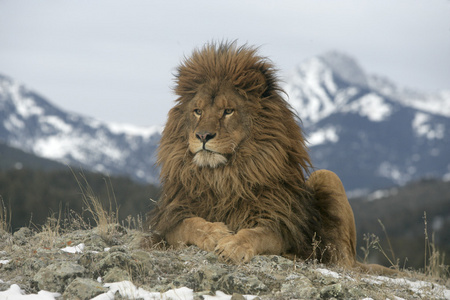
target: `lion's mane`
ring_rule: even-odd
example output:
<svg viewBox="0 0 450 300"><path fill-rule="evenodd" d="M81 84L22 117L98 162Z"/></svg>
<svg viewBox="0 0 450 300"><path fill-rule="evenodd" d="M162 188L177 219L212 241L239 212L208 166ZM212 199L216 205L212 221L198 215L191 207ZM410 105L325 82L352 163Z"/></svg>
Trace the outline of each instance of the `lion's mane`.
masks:
<svg viewBox="0 0 450 300"><path fill-rule="evenodd" d="M211 222L224 222L232 231L259 226L268 227L282 236L289 252L303 258L307 258L313 255L313 239L320 240L322 244L333 243L333 237L330 233L338 221L327 207L332 207L332 199L329 195L321 196L321 191L313 191L305 184L311 165L304 138L298 124L296 116L282 96L283 92L277 84L276 71L269 60L258 55L256 49L246 46L238 47L233 43L212 43L195 52L180 65L177 71L175 92L179 96L174 107L170 110L167 123L163 132L159 147L158 162L161 168L162 193L160 201L149 214L149 224L150 230L162 236L184 219L197 216ZM186 107L202 85L217 85L222 82L228 82L242 95L246 98L246 105L250 114L251 126L250 136L235 151L227 163L216 168L200 167L193 163L193 156L188 149L188 134L187 130L188 114Z"/></svg>

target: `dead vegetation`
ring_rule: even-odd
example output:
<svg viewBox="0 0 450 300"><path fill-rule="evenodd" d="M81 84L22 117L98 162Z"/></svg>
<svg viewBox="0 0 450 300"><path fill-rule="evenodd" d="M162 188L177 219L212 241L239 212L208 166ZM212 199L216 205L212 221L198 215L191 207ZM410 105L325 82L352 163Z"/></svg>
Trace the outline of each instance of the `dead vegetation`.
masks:
<svg viewBox="0 0 450 300"><path fill-rule="evenodd" d="M137 286L141 286L151 290L162 291L184 285L199 293L214 292L217 288L228 293L245 293L258 294L263 299L284 299L284 297L318 297L344 299L348 297L382 299L395 296L407 298L411 293L426 298L436 293L445 298L445 287L450 288L449 275L449 266L444 264L445 254L439 251L435 245L433 235L429 236L426 214L424 216L424 268L420 270L405 269L399 263L407 259L397 257L391 245L386 251L381 245L380 238L372 234L365 234L362 250L364 254L363 261L369 264L372 252L381 252L394 268L402 271L403 281L384 279L322 265L312 258L310 262L293 261L277 256L258 256L247 265L235 266L221 264L214 255L192 247L180 250L155 250L143 251L139 245L143 224L142 216L129 216L123 220L119 220L118 215L119 210L111 183L105 180L105 184L109 190L108 198L104 203L95 195L82 173L77 179L84 205L84 216L71 211L52 212L43 226L31 226L13 235L9 224L11 215L2 198L0 208L0 229L7 237L0 244L1 278L5 283L0 285L0 290L5 290L13 283L20 284L28 292L37 292L37 287L33 283L35 274L55 261L67 260L81 264L87 271L84 276L93 279L100 277L112 280L130 280ZM69 255L61 252L62 248L80 244L86 245L82 252ZM425 284L418 292L415 287L405 288L405 282L416 282L423 281L439 287L439 291ZM380 221L385 233L385 239L390 240L383 225ZM320 242L314 241L317 247L320 247Z"/></svg>

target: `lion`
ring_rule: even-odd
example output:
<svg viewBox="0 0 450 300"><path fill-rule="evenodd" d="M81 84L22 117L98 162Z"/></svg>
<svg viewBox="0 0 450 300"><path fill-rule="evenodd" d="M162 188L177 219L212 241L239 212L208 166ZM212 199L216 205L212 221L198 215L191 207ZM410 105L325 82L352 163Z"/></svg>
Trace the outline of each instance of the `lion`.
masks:
<svg viewBox="0 0 450 300"><path fill-rule="evenodd" d="M392 270L378 265L364 265L356 261L356 231L353 213L346 196L342 182L336 174L327 170L320 170L310 173L312 166L304 136L298 124L298 118L282 95L274 67L268 59L258 55L257 48L245 45L238 48L235 42L207 43L203 48L195 50L191 57L185 59L177 69L175 92L178 96L175 105L169 112L167 122L162 134L158 152L158 163L161 169L162 196L148 216L148 228L171 246L194 245L207 251L214 251L222 261L238 264L248 262L256 255L279 255L306 260L315 259L323 263L381 273L392 273Z"/></svg>

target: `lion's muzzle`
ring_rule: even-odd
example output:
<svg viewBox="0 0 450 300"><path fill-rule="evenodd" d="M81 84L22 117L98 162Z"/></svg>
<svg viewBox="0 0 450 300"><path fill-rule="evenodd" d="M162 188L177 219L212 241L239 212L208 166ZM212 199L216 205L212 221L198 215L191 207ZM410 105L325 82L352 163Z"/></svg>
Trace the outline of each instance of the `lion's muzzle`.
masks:
<svg viewBox="0 0 450 300"><path fill-rule="evenodd" d="M195 135L201 142L205 144L207 142L212 139L216 136L216 133L213 134L208 132L197 132Z"/></svg>
<svg viewBox="0 0 450 300"><path fill-rule="evenodd" d="M195 135L198 140L203 144L202 147L203 150L208 150L206 147L206 143L210 140L214 138L216 135L216 133L213 134L209 132L197 132Z"/></svg>
<svg viewBox="0 0 450 300"><path fill-rule="evenodd" d="M215 168L219 166L220 165L226 164L228 160L227 159L224 155L207 150L199 150L195 155L193 159L193 162L200 167L208 167Z"/></svg>

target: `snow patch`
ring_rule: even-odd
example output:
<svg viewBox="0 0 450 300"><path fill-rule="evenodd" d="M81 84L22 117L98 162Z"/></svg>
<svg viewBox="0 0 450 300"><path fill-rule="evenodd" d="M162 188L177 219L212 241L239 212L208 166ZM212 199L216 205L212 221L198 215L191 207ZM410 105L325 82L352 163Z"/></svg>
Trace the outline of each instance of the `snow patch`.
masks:
<svg viewBox="0 0 450 300"><path fill-rule="evenodd" d="M397 95L398 101L404 105L429 113L434 114L450 117L450 90L444 90L437 93L430 94L426 94L414 91L408 90L402 90L401 94Z"/></svg>
<svg viewBox="0 0 450 300"><path fill-rule="evenodd" d="M371 284L381 285L387 283L397 285L403 288L411 291L421 298L425 298L429 299L434 298L437 294L441 294L443 297L443 299L450 299L450 291L441 285L429 282L421 281L411 281L407 279L403 278L391 278L383 276L376 276L378 277L371 276L373 277L363 278L361 280Z"/></svg>
<svg viewBox="0 0 450 300"><path fill-rule="evenodd" d="M344 106L350 98L354 97L359 91L359 89L354 87L348 87L350 88L341 89L336 93L335 98L335 102L336 108Z"/></svg>
<svg viewBox="0 0 450 300"><path fill-rule="evenodd" d="M417 112L412 122L412 127L415 132L417 136L421 136L425 137L430 140L435 139L443 139L445 136L445 126L442 124L434 124L429 123L431 117L428 113Z"/></svg>
<svg viewBox="0 0 450 300"><path fill-rule="evenodd" d="M328 142L335 143L339 141L339 137L337 134L337 129L333 127L328 127L330 128L326 128L318 130L309 135L308 140L310 148L311 147L316 146L327 143Z"/></svg>
<svg viewBox="0 0 450 300"><path fill-rule="evenodd" d="M115 299L115 294L118 293L125 299L134 299L169 300L189 300L194 299L194 294L192 289L185 287L174 289L168 291L163 293L155 292L149 292L141 288L137 288L134 284L129 281L124 281L120 282L112 283L107 283L103 286L110 288L108 292L97 296L91 300L111 300ZM232 296L224 293L220 291L216 291L216 295L212 296L204 295L202 299L209 300L230 300ZM251 300L258 296L247 295L243 295L244 299Z"/></svg>
<svg viewBox="0 0 450 300"><path fill-rule="evenodd" d="M26 295L24 290L23 290L16 284L12 284L8 290L1 292L0 293L0 299L4 299L25 300L55 300L56 298L61 296L61 294L57 293L53 293L46 291L39 291L38 294L32 294Z"/></svg>
<svg viewBox="0 0 450 300"><path fill-rule="evenodd" d="M34 146L34 152L40 156L51 159L62 160L68 155L70 155L75 158L82 161L86 159L77 149L79 144L86 143L86 142L81 136L78 139L66 136L55 135L57 136L50 136L46 138L39 139Z"/></svg>
<svg viewBox="0 0 450 300"><path fill-rule="evenodd" d="M75 160L82 162L86 164L90 164L95 161L101 156L105 156L112 161L120 162L127 152L118 148L114 145L111 145L106 137L99 132L97 136L93 137L86 135L79 135L75 133L71 135L64 135L60 134L51 136L37 140L33 148L35 153L46 158L62 161L70 157ZM92 148L97 151L92 152Z"/></svg>
<svg viewBox="0 0 450 300"><path fill-rule="evenodd" d="M294 109L305 124L312 122L316 122L326 117L334 112L337 104L335 99L335 94L340 92L340 91L333 78L332 70L326 66L324 62L317 58L311 58L300 65L287 76L288 82L283 88L289 96L287 100Z"/></svg>
<svg viewBox="0 0 450 300"><path fill-rule="evenodd" d="M24 87L16 82L12 82L10 90L11 94L11 98L19 114L24 118L28 118L33 115L41 115L44 113L44 109L38 106L35 102L31 97L24 97L22 91Z"/></svg>
<svg viewBox="0 0 450 300"><path fill-rule="evenodd" d="M398 193L398 189L394 188L387 190L378 190L373 192L367 196L367 201L372 201L384 198L395 195Z"/></svg>
<svg viewBox="0 0 450 300"><path fill-rule="evenodd" d="M411 176L410 175L403 172L396 166L389 162L385 161L386 162L381 163L376 173L382 177L383 177L391 179L398 184L404 184L410 180Z"/></svg>
<svg viewBox="0 0 450 300"><path fill-rule="evenodd" d="M371 121L376 122L380 122L384 120L391 115L392 109L390 105L386 103L384 99L378 95L372 93L366 95L344 107L343 106L342 112L348 112L357 113L363 117L367 117Z"/></svg>
<svg viewBox="0 0 450 300"><path fill-rule="evenodd" d="M162 127L158 126L145 127L141 127L129 124L110 123L106 123L107 126L112 133L117 134L124 134L134 136L141 136L147 138L153 135L158 133L161 134L162 132Z"/></svg>
<svg viewBox="0 0 450 300"><path fill-rule="evenodd" d="M369 83L369 87L387 97L393 99L404 106L413 108L424 112L443 116L450 117L450 90L444 90L433 93L425 93L407 88L400 87L385 77L377 75L372 75L368 77Z"/></svg>
<svg viewBox="0 0 450 300"><path fill-rule="evenodd" d="M43 122L50 124L51 126L64 133L69 133L73 130L72 126L71 126L65 122L60 118L56 116L46 116L39 119Z"/></svg>
<svg viewBox="0 0 450 300"><path fill-rule="evenodd" d="M337 274L339 273L326 269L318 268L315 270L319 272L323 275L327 276L328 277L332 277L337 279L342 277L340 276L342 275Z"/></svg>
<svg viewBox="0 0 450 300"><path fill-rule="evenodd" d="M101 294L91 299L94 300L111 300L115 299L115 295L117 292L125 299L161 299L167 300L171 299L175 300L180 299L193 299L193 290L186 287L170 290L164 293L153 292L149 292L141 288L137 288L134 284L129 281L124 281L120 282L112 283L107 283L103 286L110 288L107 293Z"/></svg>
<svg viewBox="0 0 450 300"><path fill-rule="evenodd" d="M208 300L231 300L233 296L229 295L228 295L220 291L216 291L215 295L214 296L206 295L202 295L203 299ZM259 297L256 296L250 295L249 295L242 295L245 300L251 300Z"/></svg>
<svg viewBox="0 0 450 300"><path fill-rule="evenodd" d="M4 125L6 129L10 131L14 131L16 129L23 129L25 128L25 124L21 119L20 120L16 114L13 114L9 116L9 118L4 121Z"/></svg>
<svg viewBox="0 0 450 300"><path fill-rule="evenodd" d="M85 245L84 243L78 244L80 245L69 247L71 246L66 247L62 249L61 250L61 251L74 254L77 253L83 253L84 247L85 249Z"/></svg>

